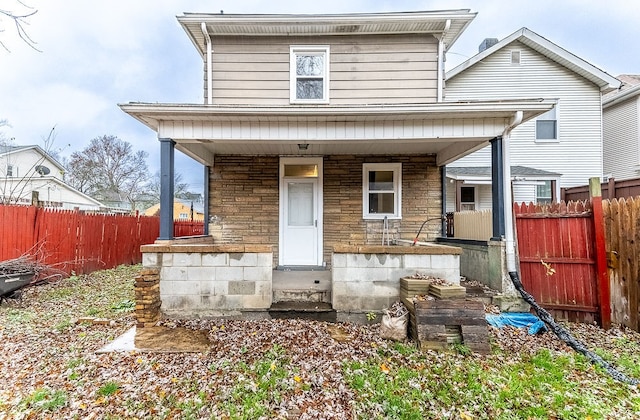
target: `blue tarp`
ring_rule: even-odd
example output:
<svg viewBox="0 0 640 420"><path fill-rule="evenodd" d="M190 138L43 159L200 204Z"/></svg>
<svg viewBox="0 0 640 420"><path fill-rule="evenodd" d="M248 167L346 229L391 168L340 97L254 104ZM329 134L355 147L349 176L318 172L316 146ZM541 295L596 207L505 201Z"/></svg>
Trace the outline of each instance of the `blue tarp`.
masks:
<svg viewBox="0 0 640 420"><path fill-rule="evenodd" d="M495 327L501 328L504 326L513 326L519 328L528 328L528 333L532 335L536 334L541 331L546 331L546 325L536 316L530 313L521 313L518 312L514 313L502 313L498 315L490 314L486 314L486 319L489 324Z"/></svg>

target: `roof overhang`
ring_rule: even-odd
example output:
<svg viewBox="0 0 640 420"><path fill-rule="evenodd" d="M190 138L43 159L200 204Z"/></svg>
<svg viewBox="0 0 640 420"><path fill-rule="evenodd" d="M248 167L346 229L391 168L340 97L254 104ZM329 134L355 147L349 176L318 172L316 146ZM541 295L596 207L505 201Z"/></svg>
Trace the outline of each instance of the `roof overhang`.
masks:
<svg viewBox="0 0 640 420"><path fill-rule="evenodd" d="M621 85L621 81L573 54L527 28L521 28L489 48L481 52L447 72L445 75L446 80L454 77L468 68L480 62L490 55L496 52L515 41L517 41L531 48L546 57L574 72L595 84L599 87L602 92L608 92L614 89L618 89Z"/></svg>
<svg viewBox="0 0 640 420"><path fill-rule="evenodd" d="M207 49L201 25L206 25L206 31L211 36L300 36L349 35L392 34L410 33L415 34L431 34L443 40L446 49L450 47L476 16L468 9L414 12L376 13L336 14L237 14L186 13L176 17L202 56Z"/></svg>
<svg viewBox="0 0 640 420"><path fill-rule="evenodd" d="M612 93L603 98L603 108L605 109L627 100L628 100L634 97L640 97L640 84L620 91L616 93Z"/></svg>
<svg viewBox="0 0 640 420"><path fill-rule="evenodd" d="M445 165L485 146L491 139L501 135L511 124L516 113L522 111L524 122L543 113L555 106L555 101L541 100L466 102L439 103L420 105L317 106L284 107L274 106L234 106L130 103L120 105L121 109L156 132L159 138L171 138L176 144L176 148L201 163L212 166L215 154L272 155L308 155L365 154L372 155L435 154L438 165ZM305 151L300 145L308 145Z"/></svg>

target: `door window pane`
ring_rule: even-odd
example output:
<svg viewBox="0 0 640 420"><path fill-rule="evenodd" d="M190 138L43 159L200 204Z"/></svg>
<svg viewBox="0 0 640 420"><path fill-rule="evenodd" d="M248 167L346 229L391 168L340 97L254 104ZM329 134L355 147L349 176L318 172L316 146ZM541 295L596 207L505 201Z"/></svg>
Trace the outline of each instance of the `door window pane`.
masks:
<svg viewBox="0 0 640 420"><path fill-rule="evenodd" d="M288 185L288 226L311 226L314 224L313 197L313 183L298 183L290 182Z"/></svg>

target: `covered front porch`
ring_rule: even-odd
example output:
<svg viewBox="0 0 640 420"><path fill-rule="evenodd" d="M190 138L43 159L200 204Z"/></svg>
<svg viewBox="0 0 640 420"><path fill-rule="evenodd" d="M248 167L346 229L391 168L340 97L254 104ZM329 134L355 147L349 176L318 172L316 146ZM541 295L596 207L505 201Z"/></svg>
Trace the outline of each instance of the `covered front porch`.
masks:
<svg viewBox="0 0 640 420"><path fill-rule="evenodd" d="M340 106L257 107L198 105L124 104L121 108L159 133L162 161L161 235L156 244L144 246L145 267L157 271L162 312L174 316L205 316L234 312L264 312L274 303L274 270L325 270L330 272L330 305L342 314L377 312L397 299L400 277L420 272L458 282L460 249L432 243L443 234L445 177L443 166L491 142L498 151L507 141L511 127L550 108L552 104L542 100L523 101L346 107ZM205 165L206 235L189 244L173 240L171 219L162 209L170 209L174 174L174 153L176 149ZM371 175L389 177L388 191L375 190L385 185ZM503 168L500 152L496 154L494 169L499 174ZM504 229L499 219L493 223L497 238ZM416 241L424 242L426 246L392 246ZM494 201L495 208L503 208L502 202Z"/></svg>

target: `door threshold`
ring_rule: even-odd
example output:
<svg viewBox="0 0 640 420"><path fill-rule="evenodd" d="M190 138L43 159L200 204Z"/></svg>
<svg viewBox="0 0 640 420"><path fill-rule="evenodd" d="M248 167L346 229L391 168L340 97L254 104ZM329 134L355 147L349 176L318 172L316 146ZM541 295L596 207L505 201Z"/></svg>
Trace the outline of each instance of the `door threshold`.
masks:
<svg viewBox="0 0 640 420"><path fill-rule="evenodd" d="M324 266L302 265L278 265L275 269L278 271L325 271L328 269Z"/></svg>

